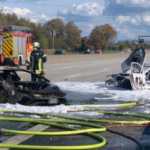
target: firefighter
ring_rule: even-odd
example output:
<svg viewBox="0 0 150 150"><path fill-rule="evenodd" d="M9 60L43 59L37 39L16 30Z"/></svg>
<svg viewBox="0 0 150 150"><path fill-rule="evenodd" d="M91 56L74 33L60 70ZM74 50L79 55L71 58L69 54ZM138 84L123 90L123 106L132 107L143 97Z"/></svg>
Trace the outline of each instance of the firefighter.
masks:
<svg viewBox="0 0 150 150"><path fill-rule="evenodd" d="M31 67L31 71L38 75L44 76L45 72L44 74L43 67L43 62L44 64L47 60L47 57L45 53L41 50L40 44L38 42L34 42L33 45L34 49L31 54L30 57ZM32 75L32 81L37 81L37 77L34 75Z"/></svg>

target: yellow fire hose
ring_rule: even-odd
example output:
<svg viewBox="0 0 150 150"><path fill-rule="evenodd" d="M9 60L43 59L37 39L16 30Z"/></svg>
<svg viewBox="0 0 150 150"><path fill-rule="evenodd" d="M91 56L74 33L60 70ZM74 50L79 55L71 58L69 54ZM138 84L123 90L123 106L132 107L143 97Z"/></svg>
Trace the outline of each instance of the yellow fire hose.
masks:
<svg viewBox="0 0 150 150"><path fill-rule="evenodd" d="M84 105L76 105L74 106L88 107L93 107L91 108L95 107L93 108L100 107L130 107L134 106L138 104L138 102L130 102L130 103L116 104L99 104L101 105L97 104L93 105L88 104Z"/></svg>
<svg viewBox="0 0 150 150"><path fill-rule="evenodd" d="M103 147L106 143L106 139L96 134L90 133L93 132L102 132L106 131L106 128L96 124L101 122L104 123L110 123L129 124L146 124L150 123L150 117L146 115L130 114L118 113L114 112L102 111L97 111L95 112L106 114L108 115L125 116L137 117L146 119L148 120L140 121L122 121L114 120L94 119L90 119L75 117L66 116L62 115L51 114L47 113L48 114L35 113L16 111L0 110L0 112L12 114L32 115L37 115L43 118L41 119L26 118L8 117L0 117L0 121L1 121L24 122L47 125L53 127L62 129L66 130L70 130L68 131L54 132L38 132L22 131L14 130L2 129L1 132L4 133L24 134L27 135L27 134L36 135L52 135L50 136L58 135L62 136L65 135L84 134L96 139L96 140L101 141L97 144L86 145L76 146L48 146L22 145L4 144L0 144L0 148L7 148L24 149L33 150L31 149L42 150L69 150L67 149L74 150L78 150L78 149L82 150L93 149ZM66 125L61 125L64 124L72 124L77 125L91 127L87 129L79 129L71 127L69 127ZM51 117L66 119L68 120L66 120L50 119L46 118L50 116ZM131 103L130 104L126 104L120 105L120 107L127 106L129 107ZM138 103L134 102L134 105L132 102L132 106L136 105ZM89 105L85 105L85 107L89 107Z"/></svg>
<svg viewBox="0 0 150 150"><path fill-rule="evenodd" d="M106 143L106 139L98 135L89 132L99 132L106 131L106 128L101 126L89 123L79 122L75 121L57 120L52 120L52 121L48 119L42 119L44 120L39 119L21 118L20 118L1 117L0 116L0 120L3 121L12 121L23 122L27 122L39 124L47 125L55 127L60 128L67 130L76 130L74 131L64 131L59 133L57 132L47 132L49 133L43 132L33 132L19 131L15 131L2 129L1 131L3 132L20 134L24 134L39 135L71 135L75 134L84 133L89 136L94 138L99 141L101 142L97 144L88 145L76 146L36 146L22 145L4 144L0 144L0 148L8 148L25 149L29 149L45 150L49 150L53 149L58 150L68 150L66 149L73 150L78 150L78 149L82 150L90 149L99 148L105 145ZM61 125L59 124L53 124L48 122L59 122L67 124L76 124L80 125L96 127L95 129L88 129L78 130L75 128L70 127Z"/></svg>

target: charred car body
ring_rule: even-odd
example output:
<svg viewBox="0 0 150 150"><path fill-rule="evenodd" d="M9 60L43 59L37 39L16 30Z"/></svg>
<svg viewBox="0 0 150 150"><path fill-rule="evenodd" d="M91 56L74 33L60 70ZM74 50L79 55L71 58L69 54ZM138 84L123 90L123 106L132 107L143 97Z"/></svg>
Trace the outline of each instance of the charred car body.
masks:
<svg viewBox="0 0 150 150"><path fill-rule="evenodd" d="M62 92L57 85L52 84L49 80L45 78L35 74L34 73L27 70L22 69L14 67L0 67L0 103L4 103L8 102L12 103L16 103L17 102L23 104L41 103L48 104L52 104L64 103L65 101L65 93ZM31 81L32 74L33 75L37 77L38 82ZM25 81L23 81L21 77L19 76L25 76L25 78L29 78ZM12 100L14 96L15 100L12 101ZM15 98L18 97L18 99ZM11 98L11 100L8 99Z"/></svg>
<svg viewBox="0 0 150 150"><path fill-rule="evenodd" d="M121 64L122 72L123 73L108 75L107 78L105 82L106 85L110 85L113 84L118 85L118 86L123 88L135 90L150 89L150 64L147 64L145 63L146 53L144 48L137 48L139 49L135 49L125 61Z"/></svg>

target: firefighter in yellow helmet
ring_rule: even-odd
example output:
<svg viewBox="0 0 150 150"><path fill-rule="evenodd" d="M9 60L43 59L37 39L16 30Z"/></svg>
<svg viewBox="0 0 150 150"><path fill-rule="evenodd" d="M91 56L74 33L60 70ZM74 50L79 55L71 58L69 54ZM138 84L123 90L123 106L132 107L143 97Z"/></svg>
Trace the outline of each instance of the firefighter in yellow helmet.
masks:
<svg viewBox="0 0 150 150"><path fill-rule="evenodd" d="M47 60L47 56L46 55L42 50L39 43L38 42L34 42L33 45L34 49L31 53L30 57L31 67L31 71L38 75L44 76L42 75L44 75L43 66L43 62L44 64ZM37 81L36 77L33 75L32 77L32 81Z"/></svg>

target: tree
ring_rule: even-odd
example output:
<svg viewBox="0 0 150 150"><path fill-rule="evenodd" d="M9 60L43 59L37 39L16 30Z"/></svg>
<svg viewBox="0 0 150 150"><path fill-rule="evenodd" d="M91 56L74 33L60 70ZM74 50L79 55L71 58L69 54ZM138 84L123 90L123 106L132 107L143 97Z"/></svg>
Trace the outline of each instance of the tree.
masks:
<svg viewBox="0 0 150 150"><path fill-rule="evenodd" d="M65 25L63 21L60 19L57 18L50 20L44 24L44 27L48 30L49 30L50 33L53 29L55 31L57 39L58 38L63 38L64 36L64 31Z"/></svg>
<svg viewBox="0 0 150 150"><path fill-rule="evenodd" d="M96 49L101 49L99 48L106 49L107 49L108 43L110 42L116 37L117 33L114 28L110 25L109 24L105 24L105 25L96 26L92 31L90 35L90 44L95 46L93 47Z"/></svg>
<svg viewBox="0 0 150 150"><path fill-rule="evenodd" d="M94 45L90 45L89 37L87 36L83 37L81 39L81 46L79 50L80 52L84 52L88 49L92 50L93 46Z"/></svg>
<svg viewBox="0 0 150 150"><path fill-rule="evenodd" d="M71 48L71 50L75 50L79 48L80 46L81 48L81 30L76 26L77 25L72 22L68 22L65 27L65 40L68 47L69 48Z"/></svg>
<svg viewBox="0 0 150 150"><path fill-rule="evenodd" d="M6 13L5 15L3 12L3 8L0 8L0 19L1 17L0 21L0 25L6 25L7 23Z"/></svg>
<svg viewBox="0 0 150 150"><path fill-rule="evenodd" d="M52 33L52 31L54 31L53 33L55 33L55 35L53 35L55 40L54 41L55 45L54 43L56 49L59 48L64 48L65 43L64 39L64 35L65 25L63 21L60 19L56 18L51 20L50 20L44 24L44 28L48 31L49 35L49 36L53 36L51 35Z"/></svg>
<svg viewBox="0 0 150 150"><path fill-rule="evenodd" d="M12 25L17 23L18 19L17 15L13 13L14 14L6 14L7 21L7 25Z"/></svg>
<svg viewBox="0 0 150 150"><path fill-rule="evenodd" d="M39 24L31 22L28 20L24 18L18 18L16 14L7 14L3 13L3 9L0 9L0 18L1 18L0 22L0 26L10 25L25 26L30 28L34 38L34 41L36 41L40 42L41 46L43 49L52 48L53 44L53 38L51 34L51 31L54 30L55 32L56 33L54 38L55 48L68 49L68 50L72 49L73 50L79 48L81 44L81 30L79 30L77 26L72 22L70 22L65 25L65 24L62 20L57 18L55 19L50 20L44 24L45 25L39 23Z"/></svg>
<svg viewBox="0 0 150 150"><path fill-rule="evenodd" d="M37 24L32 30L32 31L35 39L33 40L36 41L40 42L41 47L45 49L51 46L49 44L51 43L48 41L52 41L52 39L50 39L50 37L46 31L41 24Z"/></svg>
<svg viewBox="0 0 150 150"><path fill-rule="evenodd" d="M81 40L81 46L79 50L84 52L85 51L88 49L88 43L87 45L88 41L88 37L82 37Z"/></svg>

